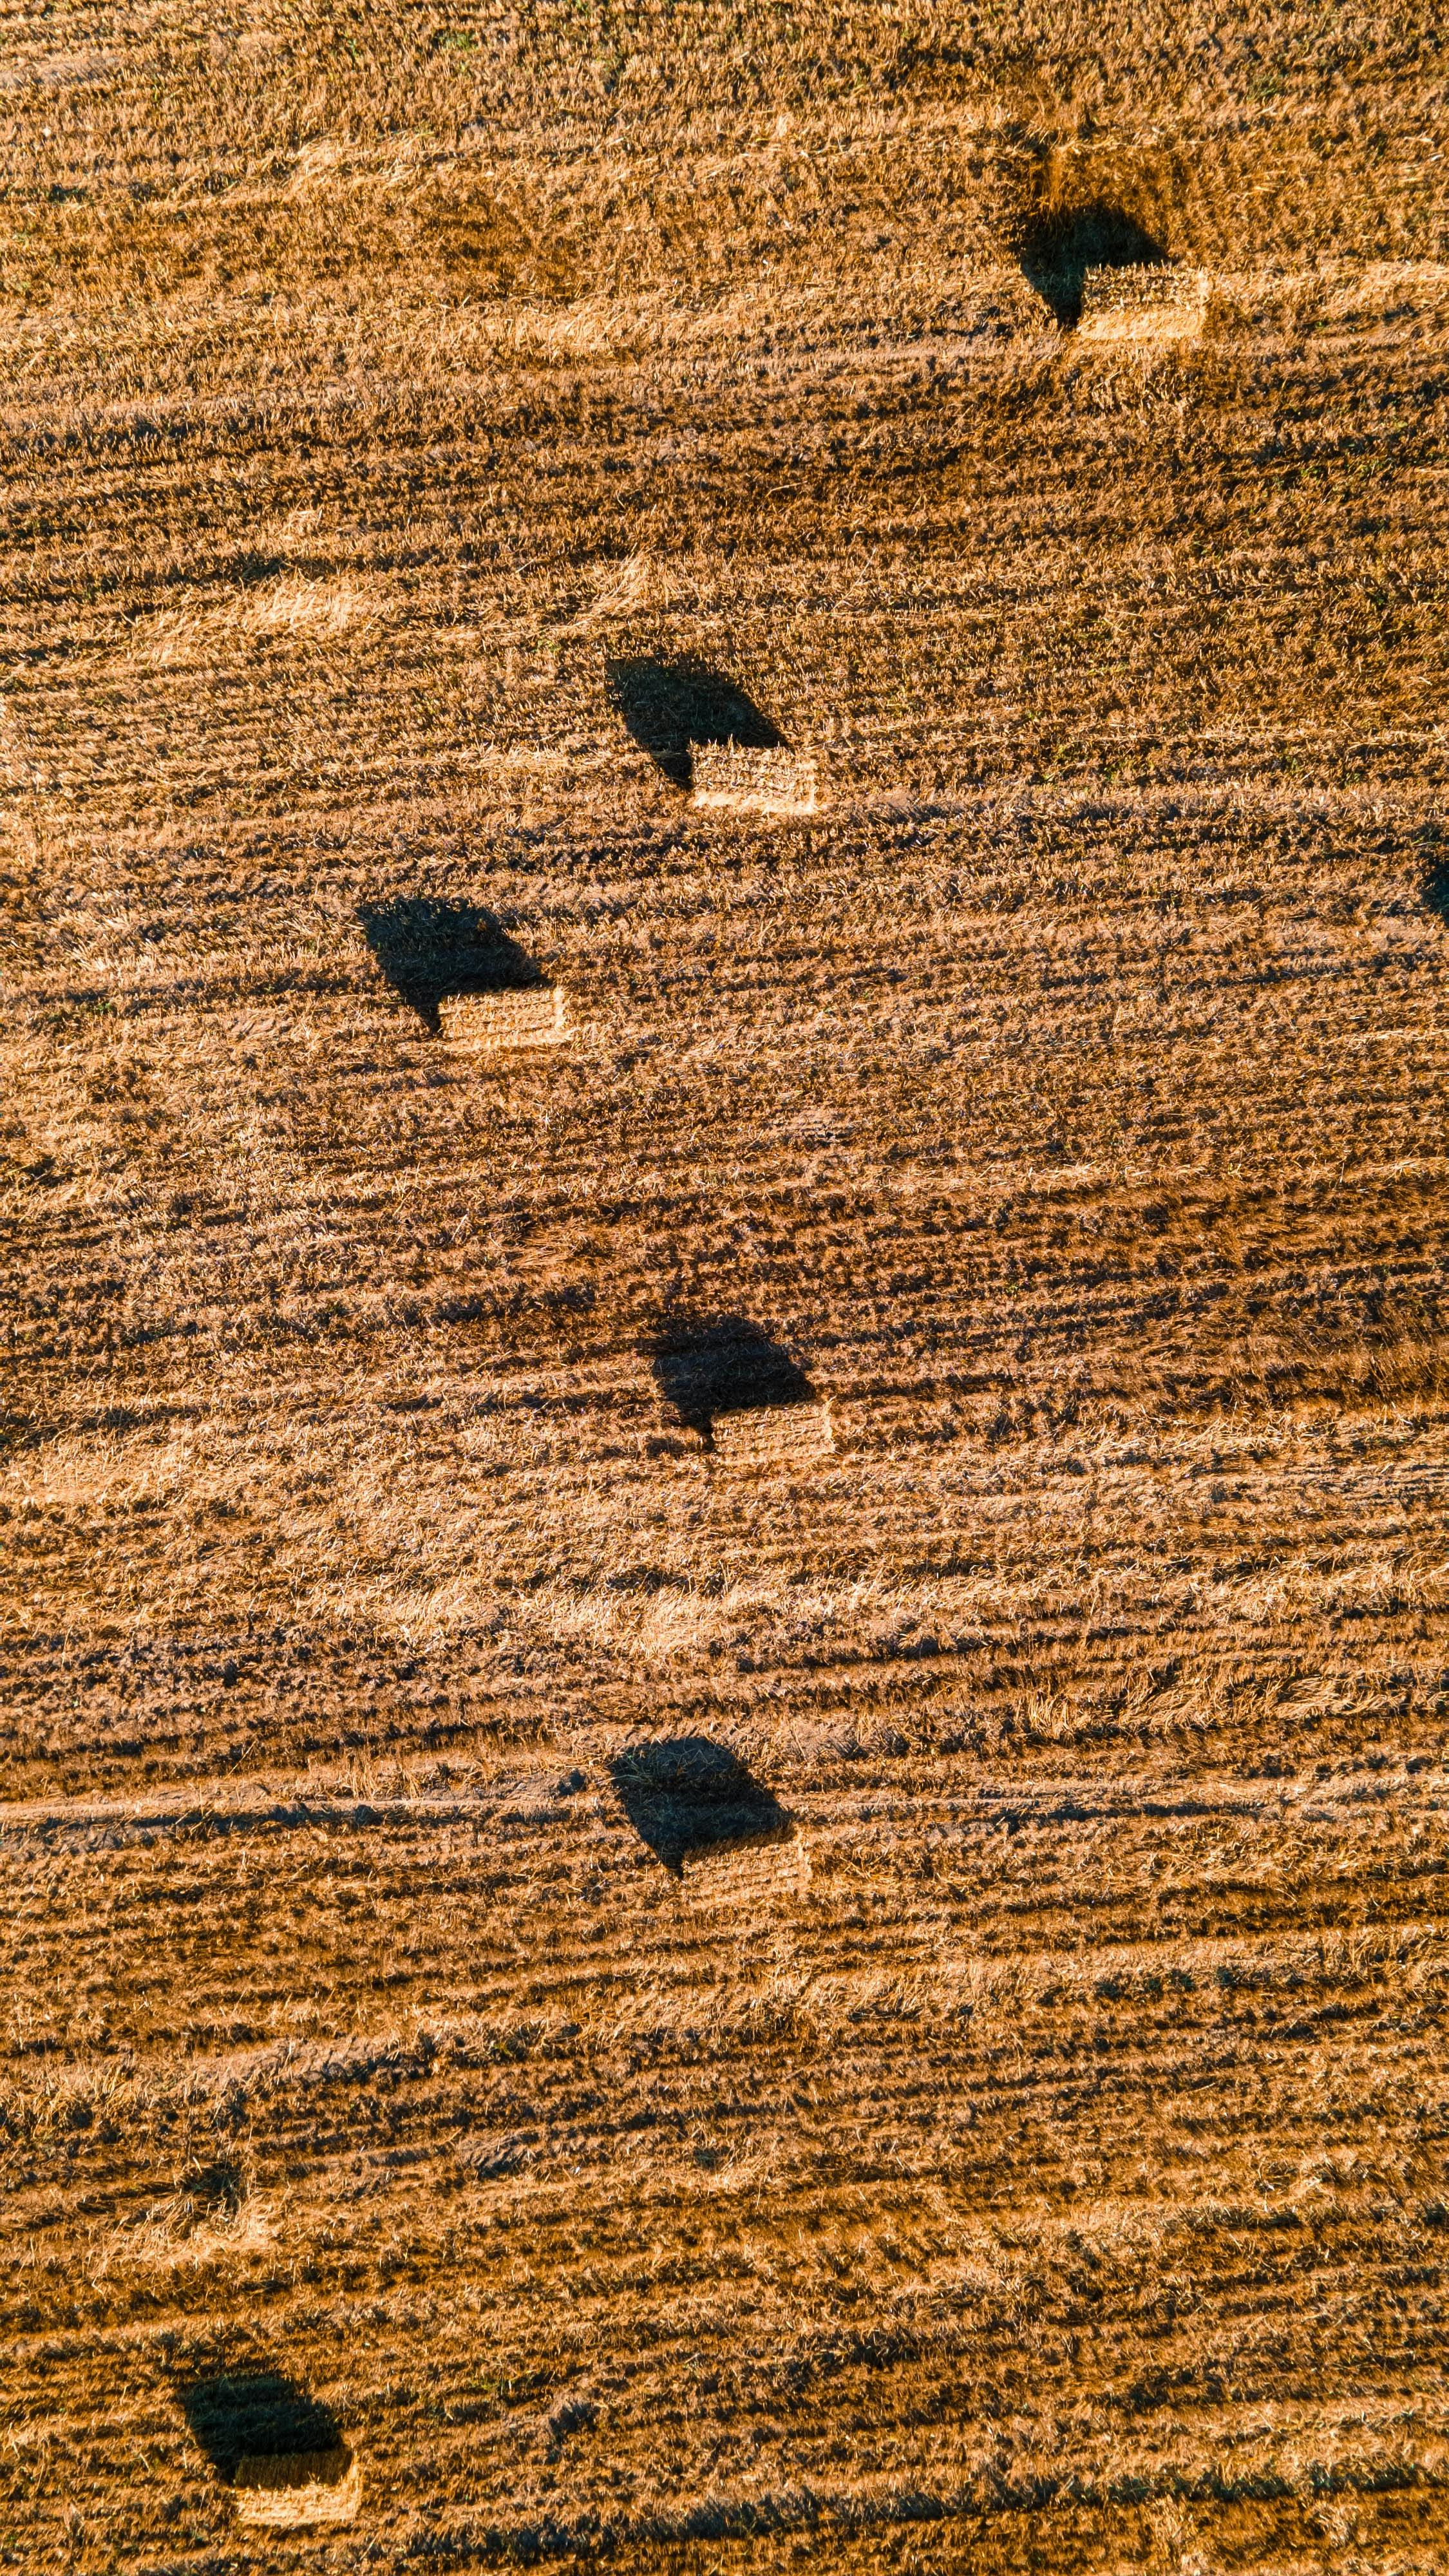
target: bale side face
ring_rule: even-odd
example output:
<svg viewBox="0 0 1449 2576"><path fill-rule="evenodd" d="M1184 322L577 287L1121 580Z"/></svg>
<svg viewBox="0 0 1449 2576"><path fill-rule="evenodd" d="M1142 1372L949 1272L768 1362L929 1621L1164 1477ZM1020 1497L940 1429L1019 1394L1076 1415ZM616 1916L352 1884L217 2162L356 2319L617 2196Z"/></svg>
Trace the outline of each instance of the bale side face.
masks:
<svg viewBox="0 0 1449 2576"><path fill-rule="evenodd" d="M350 2523L355 2518L361 2502L361 2465L344 2445L325 2452L268 2455L243 2459L238 2465L234 2485L238 2521L248 2529L297 2529Z"/></svg>

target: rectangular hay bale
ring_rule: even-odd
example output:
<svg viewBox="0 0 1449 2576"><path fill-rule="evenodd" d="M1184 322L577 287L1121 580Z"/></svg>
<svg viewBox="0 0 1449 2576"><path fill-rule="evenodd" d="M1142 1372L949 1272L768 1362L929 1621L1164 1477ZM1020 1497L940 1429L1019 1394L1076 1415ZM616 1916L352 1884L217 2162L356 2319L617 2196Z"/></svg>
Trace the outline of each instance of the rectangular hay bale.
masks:
<svg viewBox="0 0 1449 2576"><path fill-rule="evenodd" d="M1145 348L1200 336L1208 302L1209 279L1200 269L1157 266L1126 266L1089 269L1083 281L1078 338Z"/></svg>
<svg viewBox="0 0 1449 2576"><path fill-rule="evenodd" d="M833 1428L828 1404L803 1403L757 1406L715 1414L711 1424L711 1450L716 1461L734 1469L757 1467L807 1465L834 1453Z"/></svg>
<svg viewBox="0 0 1449 2576"><path fill-rule="evenodd" d="M722 1909L734 1915L751 1908L767 1908L807 1895L811 1880L811 1860L808 1840L797 1831L780 1837L688 1853L683 1859L682 1874L687 1901L708 1911Z"/></svg>
<svg viewBox="0 0 1449 2576"><path fill-rule="evenodd" d="M233 2482L238 2522L248 2529L295 2530L348 2524L355 2519L361 2500L361 2471L359 2461L344 2445L326 2451L245 2457L238 2464Z"/></svg>
<svg viewBox="0 0 1449 2576"><path fill-rule="evenodd" d="M752 748L731 742L699 744L692 758L693 805L697 808L789 816L814 814L819 804L817 763L813 755L784 748Z"/></svg>
<svg viewBox="0 0 1449 2576"><path fill-rule="evenodd" d="M439 1024L447 1041L472 1053L495 1055L565 1043L571 1034L565 1015L565 995L562 987L534 987L454 995L439 1003Z"/></svg>

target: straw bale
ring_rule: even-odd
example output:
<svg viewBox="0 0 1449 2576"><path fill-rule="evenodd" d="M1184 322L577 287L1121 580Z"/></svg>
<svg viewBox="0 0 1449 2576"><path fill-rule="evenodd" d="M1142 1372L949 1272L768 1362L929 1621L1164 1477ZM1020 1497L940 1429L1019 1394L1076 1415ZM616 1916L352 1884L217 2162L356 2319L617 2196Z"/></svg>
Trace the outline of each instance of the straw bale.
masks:
<svg viewBox="0 0 1449 2576"><path fill-rule="evenodd" d="M682 1869L686 1895L694 1905L707 1908L726 1907L732 1911L804 1895L811 1881L811 1860L808 1839L793 1830L764 1840L689 1851L683 1856Z"/></svg>
<svg viewBox="0 0 1449 2576"><path fill-rule="evenodd" d="M816 757L782 747L754 748L731 742L697 745L692 761L693 801L696 808L740 811L783 816L814 814L820 802Z"/></svg>
<svg viewBox="0 0 1449 2576"><path fill-rule="evenodd" d="M327 2450L242 2458L233 2483L238 2520L245 2528L281 2530L346 2525L355 2519L361 2500L361 2471L359 2462L344 2444Z"/></svg>
<svg viewBox="0 0 1449 2576"><path fill-rule="evenodd" d="M834 1453L833 1429L828 1405L805 1403L744 1408L715 1415L711 1426L712 1448L716 1460L734 1469L762 1466L807 1464Z"/></svg>
<svg viewBox="0 0 1449 2576"><path fill-rule="evenodd" d="M438 1007L442 1032L451 1044L478 1054L500 1054L566 1043L572 1033L565 1017L565 995L561 986L458 995L444 999Z"/></svg>
<svg viewBox="0 0 1449 2576"><path fill-rule="evenodd" d="M1088 340L1149 346L1201 336L1207 306L1209 279L1201 269L1158 266L1123 266L1088 269L1083 284L1079 336Z"/></svg>

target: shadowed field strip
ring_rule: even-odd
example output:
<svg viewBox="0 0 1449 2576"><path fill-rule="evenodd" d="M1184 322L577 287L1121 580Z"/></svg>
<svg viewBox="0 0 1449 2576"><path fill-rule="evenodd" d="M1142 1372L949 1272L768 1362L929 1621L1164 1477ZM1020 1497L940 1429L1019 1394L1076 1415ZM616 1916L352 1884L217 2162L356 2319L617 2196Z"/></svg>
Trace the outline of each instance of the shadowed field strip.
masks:
<svg viewBox="0 0 1449 2576"><path fill-rule="evenodd" d="M1095 1774L1050 1778L944 1777L933 1794L911 1785L859 1793L799 1790L819 1826L948 1820L954 1828L998 1827L1006 1810L1012 1827L1098 1822L1110 1818L1255 1818L1323 1822L1356 1808L1384 1806L1437 1815L1445 1792L1445 1778L1423 1763L1398 1771L1377 1765L1358 1773L1303 1780L1195 1774L1179 1782L1163 1775L1105 1780ZM344 1829L359 1832L463 1826L495 1838L500 1828L567 1832L578 1817L594 1829L612 1811L576 1770L561 1780L549 1773L498 1784L481 1778L462 1795L333 1795L308 1782L273 1781L265 1801L239 1791L197 1799L31 1800L0 1803L0 1845L112 1834L126 1841L169 1835L201 1837Z"/></svg>

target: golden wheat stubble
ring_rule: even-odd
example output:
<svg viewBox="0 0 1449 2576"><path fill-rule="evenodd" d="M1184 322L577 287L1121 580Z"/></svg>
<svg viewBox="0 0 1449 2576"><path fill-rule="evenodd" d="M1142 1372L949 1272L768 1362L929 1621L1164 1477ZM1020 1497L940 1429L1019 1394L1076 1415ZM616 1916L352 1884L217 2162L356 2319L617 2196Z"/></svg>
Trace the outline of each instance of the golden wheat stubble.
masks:
<svg viewBox="0 0 1449 2576"><path fill-rule="evenodd" d="M6 152L25 215L9 242L4 1124L7 1966L3 2086L15 2519L35 2550L234 2548L237 2502L185 2432L177 2385L231 2368L289 2369L367 2461L359 2521L329 2551L625 2546L633 2564L785 2563L798 2544L872 2568L1235 2554L1243 2564L1433 2563L1444 2390L1437 2355L1441 1943L1443 920L1435 887L1443 543L1433 55L1401 19L1356 30L1384 153L1350 151L1319 115L1320 65L1267 27L1185 93L1177 51L1093 29L1091 135L1057 130L1074 28L903 41L881 18L620 40L533 12L470 47L376 16L356 37L157 27L94 59L25 37ZM568 991L571 1044L480 1065L386 981L361 929L367 907L419 894L493 909ZM650 655L719 671L820 757L830 808L792 817L703 810L622 726L604 666ZM1015 222L1097 192L1216 279L1201 343L1150 357L1059 330L1008 248ZM649 1354L676 1317L745 1316L799 1358L831 1413L828 1454L757 1416L743 1472L677 1421ZM612 1790L619 1749L660 1733L732 1745L790 1817L789 1839L667 1872Z"/></svg>

